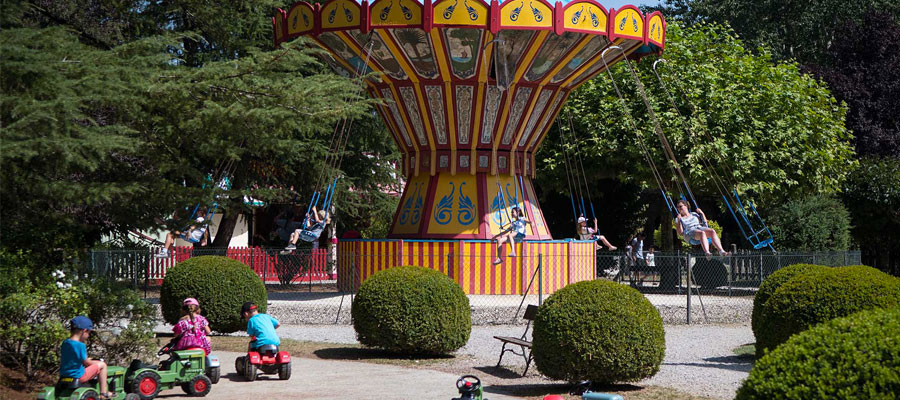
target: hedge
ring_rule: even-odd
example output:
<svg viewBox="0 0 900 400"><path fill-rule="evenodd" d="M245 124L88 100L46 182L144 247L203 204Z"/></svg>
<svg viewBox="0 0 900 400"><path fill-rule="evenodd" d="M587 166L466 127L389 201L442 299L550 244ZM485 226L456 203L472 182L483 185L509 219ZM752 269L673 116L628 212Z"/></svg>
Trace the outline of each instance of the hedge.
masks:
<svg viewBox="0 0 900 400"><path fill-rule="evenodd" d="M756 339L757 343L770 341L767 336L769 329L762 329L762 327L767 325L765 321L765 304L774 292L782 285L797 275L814 270L821 270L829 268L821 265L805 264L794 264L789 266L779 269L766 278L760 286L754 299L751 320L751 328ZM763 355L761 347L757 346L757 358Z"/></svg>
<svg viewBox="0 0 900 400"><path fill-rule="evenodd" d="M457 283L438 271L414 266L403 266L380 271L369 278L362 284L351 308L353 323L359 342L364 345L404 354L445 354L454 351L467 344L471 330L471 312L468 298Z"/></svg>
<svg viewBox="0 0 900 400"><path fill-rule="evenodd" d="M794 336L758 361L737 393L737 400L775 399L800 400L833 399L895 399L900 390L900 307L865 311L827 322Z"/></svg>
<svg viewBox="0 0 900 400"><path fill-rule="evenodd" d="M796 275L777 288L765 303L763 324L759 330L766 333L757 337L757 353L762 354L765 350L774 348L788 339L792 335L808 329L817 324L868 309L900 306L900 280L871 267L853 266L855 267L815 269Z"/></svg>
<svg viewBox="0 0 900 400"><path fill-rule="evenodd" d="M539 309L534 324L533 352L535 365L541 373L552 379L571 381L590 380L598 384L635 381L657 374L665 353L665 337L661 318L656 308L640 293L632 288L608 281L596 280L571 284L551 295Z"/></svg>
<svg viewBox="0 0 900 400"><path fill-rule="evenodd" d="M202 314L209 320L211 329L223 333L228 333L246 329L246 324L241 319L239 313L242 304L248 300L258 304L260 312L265 312L267 303L267 294L265 286L258 276L246 265L230 258L219 256L202 256L188 259L167 271L161 288L160 301L164 320L170 324L175 324L182 315L181 308L183 300L188 297L195 297L201 305Z"/></svg>

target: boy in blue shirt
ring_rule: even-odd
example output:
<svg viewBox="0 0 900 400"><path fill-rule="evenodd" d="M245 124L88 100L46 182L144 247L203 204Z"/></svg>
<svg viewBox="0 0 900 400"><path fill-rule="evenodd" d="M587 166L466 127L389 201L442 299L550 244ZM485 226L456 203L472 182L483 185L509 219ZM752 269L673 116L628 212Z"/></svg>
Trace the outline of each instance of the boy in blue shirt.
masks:
<svg viewBox="0 0 900 400"><path fill-rule="evenodd" d="M60 347L60 378L69 378L74 379L81 383L86 383L98 376L102 399L111 399L115 394L107 392L107 365L101 360L88 359L84 342L88 339L93 327L92 321L84 316L77 316L70 321L70 338L64 341Z"/></svg>
<svg viewBox="0 0 900 400"><path fill-rule="evenodd" d="M241 318L247 320L247 331L248 335L255 337L255 341L251 342L251 350L254 350L264 345L269 345L280 346L280 339L275 331L280 325L279 321L267 314L259 314L257 305L251 302L245 302L241 309Z"/></svg>

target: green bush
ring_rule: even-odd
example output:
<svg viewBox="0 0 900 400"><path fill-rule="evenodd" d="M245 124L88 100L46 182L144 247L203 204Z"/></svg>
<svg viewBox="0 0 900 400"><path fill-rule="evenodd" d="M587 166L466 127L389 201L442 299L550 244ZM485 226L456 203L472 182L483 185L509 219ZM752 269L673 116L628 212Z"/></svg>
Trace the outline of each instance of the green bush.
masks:
<svg viewBox="0 0 900 400"><path fill-rule="evenodd" d="M841 251L848 250L850 243L850 214L840 201L831 197L819 195L804 198L790 200L774 211L767 221L774 237L779 241L775 244L780 248L808 251L824 251L828 250Z"/></svg>
<svg viewBox="0 0 900 400"><path fill-rule="evenodd" d="M443 354L455 351L467 343L471 329L471 314L468 298L458 284L440 272L420 267L404 266L389 269L376 273L362 284L352 304L351 314L359 342L365 345L405 354Z"/></svg>
<svg viewBox="0 0 900 400"><path fill-rule="evenodd" d="M770 350L787 341L790 336L808 329L817 324L865 310L900 306L900 280L870 267L856 266L841 268L814 269L794 276L775 290L765 304L764 324L758 328L768 333L757 338L757 353L762 354L766 349Z"/></svg>
<svg viewBox="0 0 900 400"><path fill-rule="evenodd" d="M165 321L170 324L175 324L182 315L181 308L184 298L193 297L199 301L202 313L209 321L211 329L223 333L228 333L243 330L247 327L238 314L244 302L251 301L257 304L261 313L266 311L267 295L265 286L258 276L246 265L230 258L219 256L202 256L192 258L181 263L167 272L161 288L160 299L162 313Z"/></svg>
<svg viewBox="0 0 900 400"><path fill-rule="evenodd" d="M832 399L895 399L900 390L900 308L895 307L890 309L869 310L833 320L796 335L757 362L737 394L736 400L774 399L801 400Z"/></svg>
<svg viewBox="0 0 900 400"><path fill-rule="evenodd" d="M776 271L766 278L760 286L758 291L754 299L751 320L751 327L756 339L757 344L770 341L767 336L772 331L769 329L762 329L767 325L765 321L765 303L778 288L786 282L796 276L803 273L815 270L821 270L829 268L824 266L809 264L793 264ZM757 357L763 356L763 347L757 345Z"/></svg>
<svg viewBox="0 0 900 400"><path fill-rule="evenodd" d="M534 325L533 353L535 364L539 371L549 378L570 381L589 380L599 384L635 381L657 374L665 353L665 339L662 320L656 308L640 293L632 288L608 281L597 280L580 282L566 286L549 297L539 309Z"/></svg>

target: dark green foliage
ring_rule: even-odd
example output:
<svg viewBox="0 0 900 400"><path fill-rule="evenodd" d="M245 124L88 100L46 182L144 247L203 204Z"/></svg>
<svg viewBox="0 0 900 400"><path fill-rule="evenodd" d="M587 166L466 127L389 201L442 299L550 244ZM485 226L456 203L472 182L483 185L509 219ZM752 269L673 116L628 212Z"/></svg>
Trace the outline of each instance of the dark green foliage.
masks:
<svg viewBox="0 0 900 400"><path fill-rule="evenodd" d="M900 159L888 157L871 157L862 159L858 168L851 173L847 181L842 195L844 203L851 214L853 224L851 230L858 246L865 252L874 253L875 259L872 265L896 275L900 275L900 235L891 233L900 232Z"/></svg>
<svg viewBox="0 0 900 400"><path fill-rule="evenodd" d="M754 298L751 322L752 330L756 339L757 343L768 342L766 335L770 334L771 330L767 329L763 329L767 325L765 321L765 305L768 300L777 289L786 282L798 275L806 272L823 270L829 267L809 264L793 264L775 271L764 280L760 286ZM762 348L757 346L758 356L762 356Z"/></svg>
<svg viewBox="0 0 900 400"><path fill-rule="evenodd" d="M661 318L656 308L640 293L635 289L612 282L596 280L568 285L550 296L539 309L534 325L533 355L536 366L541 373L550 378L569 381L590 380L597 384L634 381L652 376L658 371L665 354L665 337Z"/></svg>
<svg viewBox="0 0 900 400"><path fill-rule="evenodd" d="M728 272L723 262L717 259L698 258L692 268L692 277L696 285L705 288L713 288L728 285Z"/></svg>
<svg viewBox="0 0 900 400"><path fill-rule="evenodd" d="M167 271L160 293L160 301L164 320L170 324L175 324L183 314L181 310L183 299L190 297L196 298L200 304L202 314L208 319L211 329L223 333L228 333L246 329L246 325L238 315L243 302L251 301L257 304L261 313L265 313L267 302L267 294L265 286L258 276L246 265L235 260L221 256L202 256L192 258Z"/></svg>
<svg viewBox="0 0 900 400"><path fill-rule="evenodd" d="M392 268L377 273L364 282L353 302L351 313L358 340L362 344L404 354L445 354L455 351L467 343L471 329L471 314L468 297L454 281L437 271L419 267L405 266Z"/></svg>
<svg viewBox="0 0 900 400"><path fill-rule="evenodd" d="M900 308L894 308L865 311L824 323L793 337L757 362L737 394L736 400L776 399L793 400L857 399L884 400L895 399L900 389Z"/></svg>
<svg viewBox="0 0 900 400"><path fill-rule="evenodd" d="M850 214L841 202L832 197L823 195L814 195L797 199L791 199L772 212L767 221L780 248L807 251L843 251L848 249L850 244Z"/></svg>
<svg viewBox="0 0 900 400"><path fill-rule="evenodd" d="M820 323L868 309L900 306L900 278L892 277L871 267L854 266L842 268L813 269L797 275L782 284L765 303L764 322L760 329L766 331L766 335L757 338L757 353L761 354L787 341L790 336L808 329Z"/></svg>

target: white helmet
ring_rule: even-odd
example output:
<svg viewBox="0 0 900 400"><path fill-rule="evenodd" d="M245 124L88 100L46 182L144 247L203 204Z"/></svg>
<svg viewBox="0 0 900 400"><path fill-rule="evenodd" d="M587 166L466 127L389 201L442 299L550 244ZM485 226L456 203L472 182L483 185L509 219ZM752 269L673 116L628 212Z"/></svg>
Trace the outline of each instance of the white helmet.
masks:
<svg viewBox="0 0 900 400"><path fill-rule="evenodd" d="M196 220L197 223L202 223L206 220L202 217L198 217Z"/></svg>
<svg viewBox="0 0 900 400"><path fill-rule="evenodd" d="M586 218L584 217L579 217L577 221L577 223L581 223L586 222Z"/></svg>

